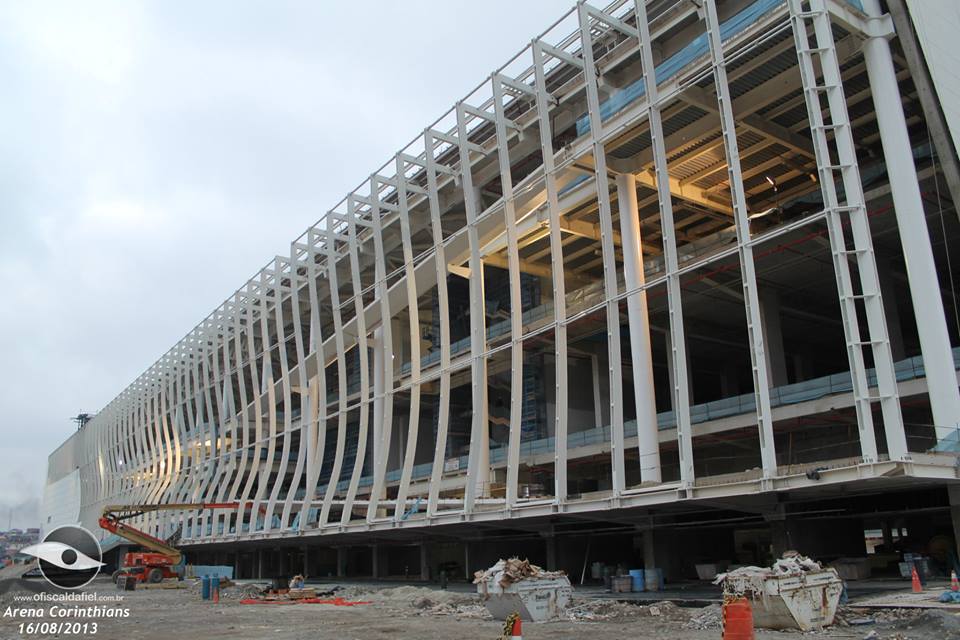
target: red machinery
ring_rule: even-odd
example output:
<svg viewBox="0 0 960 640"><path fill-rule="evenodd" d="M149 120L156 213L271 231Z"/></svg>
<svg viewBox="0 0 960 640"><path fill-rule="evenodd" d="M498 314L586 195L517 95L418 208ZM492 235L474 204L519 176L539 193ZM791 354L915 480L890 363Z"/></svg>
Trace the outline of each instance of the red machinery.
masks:
<svg viewBox="0 0 960 640"><path fill-rule="evenodd" d="M146 550L139 552L129 552L124 556L123 565L112 575L115 582L120 575L131 575L139 582L159 583L165 578L180 577L175 568L182 561L182 553L174 546L179 538L179 531L167 540L157 538L121 521L150 512L164 510L190 511L212 509L238 509L240 503L170 503L172 504L112 505L104 507L99 523L100 527L135 543Z"/></svg>

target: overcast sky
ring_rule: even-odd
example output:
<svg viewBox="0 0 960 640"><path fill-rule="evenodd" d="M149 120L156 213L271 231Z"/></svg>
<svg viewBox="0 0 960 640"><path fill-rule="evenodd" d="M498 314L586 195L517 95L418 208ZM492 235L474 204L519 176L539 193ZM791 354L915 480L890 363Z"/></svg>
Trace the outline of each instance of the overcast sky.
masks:
<svg viewBox="0 0 960 640"><path fill-rule="evenodd" d="M246 1L54 2L0 0L0 272L0 442L0 530L12 511L14 527L38 526L47 455L73 432L72 415L99 410L277 253L288 253L289 243L402 146L572 5L573 0Z"/></svg>

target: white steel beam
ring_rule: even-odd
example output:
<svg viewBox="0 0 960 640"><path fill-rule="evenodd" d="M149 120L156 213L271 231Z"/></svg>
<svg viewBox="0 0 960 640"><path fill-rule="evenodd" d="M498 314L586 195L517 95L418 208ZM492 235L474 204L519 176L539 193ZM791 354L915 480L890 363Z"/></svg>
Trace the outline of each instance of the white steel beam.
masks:
<svg viewBox="0 0 960 640"><path fill-rule="evenodd" d="M604 284L608 346L611 444L612 485L614 496L620 496L625 489L624 428L623 417L621 351L620 329L615 252L612 240L613 233L611 208L601 114L596 69L593 52L592 25L587 5L581 3L578 7L578 14L590 126L590 135L593 140L592 146L601 230L601 244L603 256Z"/></svg>
<svg viewBox="0 0 960 640"><path fill-rule="evenodd" d="M660 103L648 22L644 0L634 0L638 26L640 50L648 102L648 116L653 154L665 267L666 274L669 321L669 344L672 375L672 406L675 416L677 433L680 483L685 487L692 486L695 478L694 472L686 341L683 320L678 254L664 138Z"/></svg>
<svg viewBox="0 0 960 640"><path fill-rule="evenodd" d="M726 66L715 0L705 0L704 16L720 110L722 133L724 138L735 225L737 236L753 377L761 455L764 476L770 478L776 475L777 466L769 392L769 383L766 375L764 349L755 268L749 228L748 212L742 179L735 122L726 71Z"/></svg>

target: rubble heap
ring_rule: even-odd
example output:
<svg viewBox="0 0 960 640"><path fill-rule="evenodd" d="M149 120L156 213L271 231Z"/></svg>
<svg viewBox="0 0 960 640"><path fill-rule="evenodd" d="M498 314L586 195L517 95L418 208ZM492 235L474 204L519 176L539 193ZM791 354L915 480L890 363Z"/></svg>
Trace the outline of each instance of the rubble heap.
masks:
<svg viewBox="0 0 960 640"><path fill-rule="evenodd" d="M767 579L792 576L800 576L808 573L824 571L822 565L818 562L797 552L788 552L769 567L747 566L738 568L728 572L718 574L712 584L722 585L725 594L737 596L750 595L756 596L764 593L764 583Z"/></svg>
<svg viewBox="0 0 960 640"><path fill-rule="evenodd" d="M502 588L508 587L512 584L528 579L552 579L566 576L565 571L547 571L525 559L521 561L517 556L506 560L502 559L486 570L474 572L473 584L488 584L491 579Z"/></svg>

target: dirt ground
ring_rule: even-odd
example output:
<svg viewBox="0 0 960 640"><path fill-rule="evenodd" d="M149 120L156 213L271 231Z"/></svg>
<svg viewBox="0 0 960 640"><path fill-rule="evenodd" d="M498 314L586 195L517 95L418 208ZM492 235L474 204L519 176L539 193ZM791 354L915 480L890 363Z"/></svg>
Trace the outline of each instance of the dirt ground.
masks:
<svg viewBox="0 0 960 640"><path fill-rule="evenodd" d="M128 618L98 618L97 634L69 633L21 633L21 624L64 621L49 615L50 606L73 608L75 603L33 601L34 595L21 584L6 584L6 592L0 594L0 615L9 608L42 608L49 614L43 619L26 618L22 615L0 617L0 638L84 638L161 640L186 637L192 640L241 639L311 640L327 638L345 640L412 638L419 640L497 640L503 623L492 620L477 595L410 586L389 587L345 586L334 594L351 601L362 600L370 603L348 607L322 604L250 605L238 603L245 593L254 590L253 584L225 589L219 605L201 600L197 588L117 592L111 583L100 579L81 592L114 598L122 595L122 602L83 602L81 608L99 607L128 609ZM601 637L605 640L660 638L680 640L721 639L719 607L681 608L669 602L640 605L609 600L576 598L566 620L523 625L523 636L528 639ZM837 624L820 632L757 631L758 639L800 637L915 640L937 640L960 637L960 616L945 611L893 610L880 613L844 608ZM74 622L92 622L92 617ZM320 590L333 585L316 586Z"/></svg>

